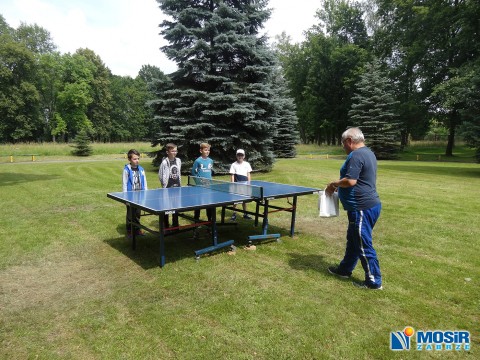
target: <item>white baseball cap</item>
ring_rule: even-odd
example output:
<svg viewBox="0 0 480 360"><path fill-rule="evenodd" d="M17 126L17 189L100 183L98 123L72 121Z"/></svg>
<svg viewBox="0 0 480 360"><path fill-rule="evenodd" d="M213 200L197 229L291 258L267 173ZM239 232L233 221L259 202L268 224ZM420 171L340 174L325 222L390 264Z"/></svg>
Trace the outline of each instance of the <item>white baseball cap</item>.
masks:
<svg viewBox="0 0 480 360"><path fill-rule="evenodd" d="M236 152L237 156L239 154L245 155L245 151L242 149L238 149Z"/></svg>

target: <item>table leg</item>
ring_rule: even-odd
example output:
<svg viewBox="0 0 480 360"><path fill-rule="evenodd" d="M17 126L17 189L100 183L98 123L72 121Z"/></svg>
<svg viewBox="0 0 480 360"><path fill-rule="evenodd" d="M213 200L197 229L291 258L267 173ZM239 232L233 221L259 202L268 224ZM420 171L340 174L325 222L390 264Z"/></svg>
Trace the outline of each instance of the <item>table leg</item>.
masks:
<svg viewBox="0 0 480 360"><path fill-rule="evenodd" d="M268 214L269 202L270 201L266 200L264 202L264 208L262 226L262 233L263 235L267 235L268 231Z"/></svg>
<svg viewBox="0 0 480 360"><path fill-rule="evenodd" d="M135 210L133 206L129 205L130 221L129 223L130 227L130 231L132 238L132 249L135 250L136 248L136 227L134 226L134 222Z"/></svg>
<svg viewBox="0 0 480 360"><path fill-rule="evenodd" d="M211 228L212 242L213 246L217 246L218 240L217 230L216 217L216 208L214 208L212 209L211 220Z"/></svg>
<svg viewBox="0 0 480 360"><path fill-rule="evenodd" d="M294 196L293 199L293 205L291 221L291 227L290 236L293 237L294 235L295 226L296 216L296 210L297 200L297 196Z"/></svg>
<svg viewBox="0 0 480 360"><path fill-rule="evenodd" d="M256 206L255 217L255 221L254 226L258 226L258 222L260 206L260 202L258 201L256 201Z"/></svg>
<svg viewBox="0 0 480 360"><path fill-rule="evenodd" d="M224 206L222 206L221 215L221 224L224 224L225 220L225 213L226 207Z"/></svg>
<svg viewBox="0 0 480 360"><path fill-rule="evenodd" d="M259 241L269 239L277 239L277 242L280 237L280 234L268 234L268 229L269 221L268 223L269 205L269 201L265 199L263 204L262 205L264 209L263 211L262 230L262 234L260 235L256 235L248 236L249 244L250 244L254 241ZM257 203L256 218L258 217L260 204L257 200Z"/></svg>
<svg viewBox="0 0 480 360"><path fill-rule="evenodd" d="M165 221L165 213L160 213L159 218L159 235L160 247L159 251L160 253L159 264L162 268L165 264L165 256L164 241Z"/></svg>
<svg viewBox="0 0 480 360"><path fill-rule="evenodd" d="M212 212L210 220L212 245L206 248L195 251L195 255L196 259L200 259L200 255L211 252L227 247L232 247L234 243L234 240L229 240L224 242L218 243L218 239L216 219L216 208L212 208Z"/></svg>

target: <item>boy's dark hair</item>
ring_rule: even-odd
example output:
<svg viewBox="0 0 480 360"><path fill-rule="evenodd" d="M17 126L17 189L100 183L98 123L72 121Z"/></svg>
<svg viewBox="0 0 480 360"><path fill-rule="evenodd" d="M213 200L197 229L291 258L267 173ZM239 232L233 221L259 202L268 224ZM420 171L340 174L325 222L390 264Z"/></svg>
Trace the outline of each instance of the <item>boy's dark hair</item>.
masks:
<svg viewBox="0 0 480 360"><path fill-rule="evenodd" d="M130 158L131 160L132 155L135 155L140 156L140 154L136 149L132 149L130 150L129 150L127 154L129 160Z"/></svg>
<svg viewBox="0 0 480 360"><path fill-rule="evenodd" d="M178 148L176 147L178 146L173 143L169 143L165 145L165 148L168 152L168 150L173 150L171 149Z"/></svg>

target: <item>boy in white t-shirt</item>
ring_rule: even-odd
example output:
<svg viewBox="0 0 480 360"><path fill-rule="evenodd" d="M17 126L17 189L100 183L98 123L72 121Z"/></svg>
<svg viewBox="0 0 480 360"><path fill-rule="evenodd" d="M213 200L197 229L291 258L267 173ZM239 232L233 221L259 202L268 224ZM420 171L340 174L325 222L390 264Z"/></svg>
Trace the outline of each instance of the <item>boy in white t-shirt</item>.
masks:
<svg viewBox="0 0 480 360"><path fill-rule="evenodd" d="M250 165L247 161L244 161L245 157L245 151L242 149L237 149L236 155L237 161L232 164L229 172L231 175L231 182L247 182L251 181L251 175L252 169ZM246 213L244 213L243 218L246 219L253 219ZM236 220L236 211L232 215L231 220L234 221ZM244 212L246 212L246 203L242 204ZM232 206L235 208L235 205Z"/></svg>

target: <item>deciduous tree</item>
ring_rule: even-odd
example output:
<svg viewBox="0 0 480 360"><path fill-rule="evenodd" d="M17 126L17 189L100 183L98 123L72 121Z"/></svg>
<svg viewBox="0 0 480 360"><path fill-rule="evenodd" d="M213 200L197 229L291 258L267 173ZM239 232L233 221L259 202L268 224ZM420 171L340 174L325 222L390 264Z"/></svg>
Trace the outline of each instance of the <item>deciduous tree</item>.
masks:
<svg viewBox="0 0 480 360"><path fill-rule="evenodd" d="M36 65L33 53L23 44L14 41L7 31L0 36L0 142L34 141L37 140L41 126L41 120L39 102L39 95L35 83L35 77Z"/></svg>
<svg viewBox="0 0 480 360"><path fill-rule="evenodd" d="M92 76L88 82L90 89L90 95L92 99L86 111L86 116L92 124L93 129L94 139L100 141L107 141L111 139L109 134L111 126L110 111L112 106L111 101L112 94L111 94L109 85L111 72L102 61L99 55L89 49L78 49L75 54L83 57L91 64Z"/></svg>
<svg viewBox="0 0 480 360"><path fill-rule="evenodd" d="M317 11L318 24L309 29L306 34L306 41L298 45L292 45L285 39L281 40L279 46L280 60L296 103L300 134L302 141L319 143L336 144L340 142L341 134L349 123L348 112L350 108L352 98L362 67L369 59L369 43L365 25L362 18L363 13L361 7L355 3L342 0L328 0L323 3L323 7Z"/></svg>
<svg viewBox="0 0 480 360"><path fill-rule="evenodd" d="M480 29L478 21L480 17L480 3L475 0L428 0L419 2L396 0L378 0L378 14L379 30L376 43L381 44L381 56L388 57L393 68L397 70L395 77L398 82L404 111L401 117L409 121L403 126L407 132L413 129L414 122L425 121L430 118L423 116L422 104L427 104L431 115L443 121L449 131L448 142L445 154L452 157L457 126L461 123L462 108L446 108L441 105L441 100L435 96L434 90L444 82L450 80L465 63L478 58L480 49Z"/></svg>
<svg viewBox="0 0 480 360"><path fill-rule="evenodd" d="M435 88L434 94L438 99L443 108L458 108L462 117L462 122L459 128L459 132L463 137L466 143L476 150L476 154L477 162L480 162L480 59L465 64L453 74L452 78L445 82Z"/></svg>
<svg viewBox="0 0 480 360"><path fill-rule="evenodd" d="M16 30L15 29L14 36L16 41L22 43L31 51L35 54L45 54L50 53L56 50L56 46L48 30L36 24L30 25L22 22Z"/></svg>

